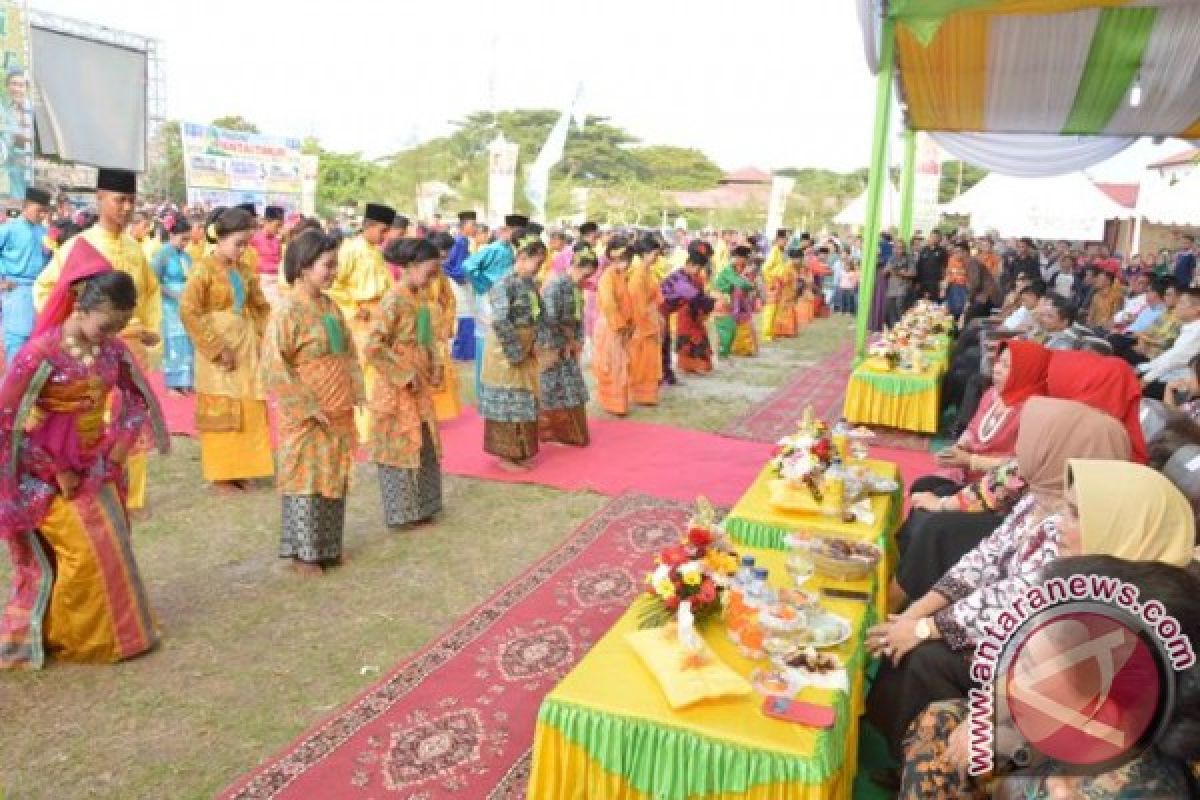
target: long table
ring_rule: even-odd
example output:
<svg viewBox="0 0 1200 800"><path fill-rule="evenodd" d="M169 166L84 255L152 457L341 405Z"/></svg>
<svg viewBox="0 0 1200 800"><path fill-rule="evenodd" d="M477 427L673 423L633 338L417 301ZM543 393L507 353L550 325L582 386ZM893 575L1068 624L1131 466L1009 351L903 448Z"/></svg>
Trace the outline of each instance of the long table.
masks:
<svg viewBox="0 0 1200 800"><path fill-rule="evenodd" d="M870 600L826 598L822 604L851 622L852 636L835 650L846 665L850 681L849 693L806 688L797 699L833 706L838 719L832 729L818 730L764 716L760 695L705 701L677 712L669 707L659 685L626 642L626 634L638 629L638 608L630 608L563 681L543 700L535 733L529 794L530 800L692 800L699 797L726 800L843 800L851 796L857 765L858 726L863 702L866 656L863 642L866 630L877 618L878 600L886 589L886 568L860 581L838 581L816 574L805 588L849 587L865 594ZM883 543L889 538L899 511L898 495L874 498L875 521L872 525L846 524L820 518L782 519L764 513L759 502L765 470L725 521L725 529L739 545L738 553L754 555L758 564L769 568L773 586L786 586L784 534L796 529L830 532ZM713 619L700 628L705 640L724 663L745 677L766 663L747 660L728 639L723 622ZM869 461L871 467L885 474L898 474L894 464Z"/></svg>

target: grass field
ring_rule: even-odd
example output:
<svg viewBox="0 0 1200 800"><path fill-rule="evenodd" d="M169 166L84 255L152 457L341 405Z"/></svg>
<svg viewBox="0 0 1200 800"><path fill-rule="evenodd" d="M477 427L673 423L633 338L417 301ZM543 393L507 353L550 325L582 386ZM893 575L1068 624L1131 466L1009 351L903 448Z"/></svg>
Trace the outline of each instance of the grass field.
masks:
<svg viewBox="0 0 1200 800"><path fill-rule="evenodd" d="M348 505L346 566L316 580L302 580L283 569L276 555L280 500L270 489L231 498L213 496L200 480L198 446L188 439L176 439L173 454L151 460L149 504L154 516L136 527L135 544L144 579L164 634L162 648L144 657L114 666L53 665L39 673L0 673L0 796L7 800L97 798L208 798L373 681L562 540L606 500L595 494L449 478L445 487L445 512L434 525L413 532L393 533L382 525L373 469L360 466ZM758 402L796 370L827 354L851 333L846 318L813 324L801 339L772 344L761 357L721 364L716 374L667 391L659 408L636 411L633 418L714 431ZM0 565L0 585L8 585L7 561Z"/></svg>

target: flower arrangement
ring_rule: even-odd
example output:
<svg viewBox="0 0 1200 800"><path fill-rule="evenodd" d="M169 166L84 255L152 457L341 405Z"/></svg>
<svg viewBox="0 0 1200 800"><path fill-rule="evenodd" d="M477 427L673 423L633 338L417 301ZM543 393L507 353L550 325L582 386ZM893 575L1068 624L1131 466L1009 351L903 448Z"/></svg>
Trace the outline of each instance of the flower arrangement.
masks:
<svg viewBox="0 0 1200 800"><path fill-rule="evenodd" d="M825 472L832 462L835 451L829 427L823 422L806 418L797 434L780 439L770 464L776 475L795 487L806 486L818 503L822 501L821 481Z"/></svg>
<svg viewBox="0 0 1200 800"><path fill-rule="evenodd" d="M646 576L647 589L642 599L640 627L658 627L673 621L683 604L698 622L720 611L722 604L722 597L737 566L737 555L730 549L722 531L716 525L715 512L707 500L701 498L697 503L697 512L692 518L684 535L679 542L664 549L656 559L656 568Z"/></svg>
<svg viewBox="0 0 1200 800"><path fill-rule="evenodd" d="M881 359L887 363L889 369L895 369L901 360L901 349L894 336L888 334L883 337L871 345L868 352L871 357Z"/></svg>

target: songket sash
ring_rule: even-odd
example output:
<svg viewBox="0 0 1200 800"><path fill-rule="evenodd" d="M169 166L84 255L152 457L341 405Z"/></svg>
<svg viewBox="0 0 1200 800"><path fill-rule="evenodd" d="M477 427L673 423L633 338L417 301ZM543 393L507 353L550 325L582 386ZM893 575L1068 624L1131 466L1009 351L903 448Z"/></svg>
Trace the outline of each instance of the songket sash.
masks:
<svg viewBox="0 0 1200 800"><path fill-rule="evenodd" d="M486 385L498 388L523 390L538 393L538 365L534 353L536 328L523 326L516 329L516 334L523 358L520 363L515 365L508 360L503 347L493 331L489 331L486 338L484 357L481 374L481 381Z"/></svg>
<svg viewBox="0 0 1200 800"><path fill-rule="evenodd" d="M245 317L232 311L209 312L208 319L215 333L235 354L236 366L235 370L226 370L206 358L197 358L195 365L195 389L202 396L197 403L196 429L201 432L224 432L241 430L241 404L244 399L261 400L265 398L259 367L259 340L252 322Z"/></svg>
<svg viewBox="0 0 1200 800"><path fill-rule="evenodd" d="M297 365L296 370L301 382L313 392L321 410L329 420L333 429L339 433L350 435L355 434L354 417L355 399L351 357L346 354L331 354Z"/></svg>

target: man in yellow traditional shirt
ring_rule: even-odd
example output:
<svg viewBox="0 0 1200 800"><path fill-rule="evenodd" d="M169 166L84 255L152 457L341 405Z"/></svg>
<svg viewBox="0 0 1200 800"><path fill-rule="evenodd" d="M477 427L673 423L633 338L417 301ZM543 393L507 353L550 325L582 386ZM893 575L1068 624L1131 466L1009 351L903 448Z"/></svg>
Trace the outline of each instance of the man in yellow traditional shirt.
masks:
<svg viewBox="0 0 1200 800"><path fill-rule="evenodd" d="M786 229L779 229L776 233L774 243L770 250L767 258L762 267L761 272L764 285L769 285L771 281L781 274L785 272L788 265L787 247L791 237L791 231ZM768 302L763 311L761 337L763 341L771 341L774 337L777 307L776 303Z"/></svg>
<svg viewBox="0 0 1200 800"><path fill-rule="evenodd" d="M160 287L155 274L148 264L141 246L126 230L133 216L136 199L136 173L126 170L102 168L98 172L96 197L99 216L96 224L64 243L34 284L34 303L39 310L44 305L57 281L77 239L85 239L110 261L114 269L130 274L137 291L137 304L132 319L121 335L144 372L150 368L155 349L159 344L162 312ZM127 462L129 488L127 506L131 511L144 509L145 503L147 454L143 451L129 454Z"/></svg>
<svg viewBox="0 0 1200 800"><path fill-rule="evenodd" d="M392 276L383 259L380 247L397 216L395 209L381 204L367 203L361 233L345 241L339 249L337 274L328 294L339 306L349 325L360 355L365 353L366 340L373 322L379 318L380 303L392 284ZM357 411L356 421L361 441L366 442L368 434L368 418L365 411ZM375 377L375 372L364 363L363 368L368 397L372 394Z"/></svg>

